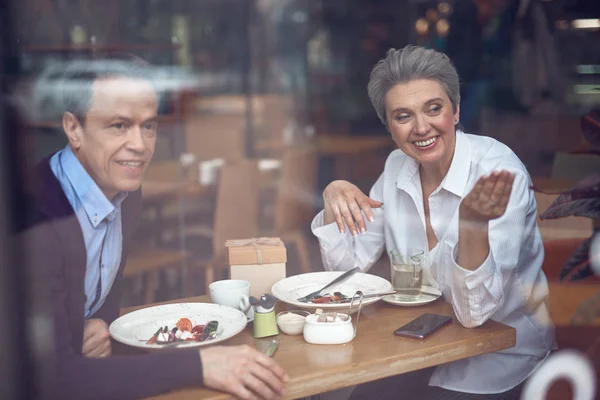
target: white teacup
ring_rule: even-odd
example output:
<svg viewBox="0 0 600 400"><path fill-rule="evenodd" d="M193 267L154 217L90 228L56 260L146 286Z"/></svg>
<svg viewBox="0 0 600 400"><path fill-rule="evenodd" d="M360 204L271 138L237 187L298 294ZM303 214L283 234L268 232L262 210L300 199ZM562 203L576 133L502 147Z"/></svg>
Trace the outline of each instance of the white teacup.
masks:
<svg viewBox="0 0 600 400"><path fill-rule="evenodd" d="M237 309L243 312L248 310L246 314L249 319L253 319L253 309L250 305L249 301L250 289L250 284L248 281L240 280L223 280L210 283L209 288L210 296L213 303L222 305Z"/></svg>

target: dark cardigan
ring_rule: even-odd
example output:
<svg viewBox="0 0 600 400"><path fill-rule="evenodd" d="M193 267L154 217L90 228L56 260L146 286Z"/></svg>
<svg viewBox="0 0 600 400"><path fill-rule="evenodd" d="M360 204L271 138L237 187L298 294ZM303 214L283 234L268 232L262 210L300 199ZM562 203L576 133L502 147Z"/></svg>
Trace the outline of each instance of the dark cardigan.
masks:
<svg viewBox="0 0 600 400"><path fill-rule="evenodd" d="M94 359L85 357L81 354L83 335L85 299L84 282L86 266L86 250L81 228L73 210L50 166L48 157L37 166L35 176L37 184L29 199L29 219L21 235L28 275L30 306L31 327L36 330L41 321L52 324L51 332L53 338L35 336L32 346L36 357L39 395L44 398L79 399L83 398L110 399L141 398L154 395L186 386L202 384L202 366L198 350L189 349L134 355L114 355L108 358ZM91 318L102 318L108 325L119 316L120 290L128 246L139 215L141 204L141 194L139 190L129 194L122 204L123 254L117 277L102 307Z"/></svg>

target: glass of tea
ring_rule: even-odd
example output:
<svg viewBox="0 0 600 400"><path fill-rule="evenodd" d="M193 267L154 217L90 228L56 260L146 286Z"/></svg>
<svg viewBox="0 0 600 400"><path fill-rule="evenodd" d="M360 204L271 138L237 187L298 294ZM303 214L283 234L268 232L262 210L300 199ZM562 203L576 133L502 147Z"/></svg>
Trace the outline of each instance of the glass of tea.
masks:
<svg viewBox="0 0 600 400"><path fill-rule="evenodd" d="M408 249L404 251L393 250L389 253L391 264L391 268L392 284L395 291L394 297L398 300L403 301L413 301L418 299L421 295L423 271L423 263L424 251L416 249Z"/></svg>

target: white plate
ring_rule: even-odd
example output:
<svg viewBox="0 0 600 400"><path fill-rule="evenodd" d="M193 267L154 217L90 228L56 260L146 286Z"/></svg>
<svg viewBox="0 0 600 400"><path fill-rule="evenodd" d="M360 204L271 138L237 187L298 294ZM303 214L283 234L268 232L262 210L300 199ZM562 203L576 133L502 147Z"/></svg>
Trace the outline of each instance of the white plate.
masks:
<svg viewBox="0 0 600 400"><path fill-rule="evenodd" d="M304 309L315 309L319 308L330 311L343 311L348 312L349 307L349 303L341 304L318 304L297 302L297 299L317 290L321 288L346 271L323 271L296 275L282 280L274 284L271 290L272 294L281 301L298 307ZM364 273L356 273L349 278L341 283L326 290L326 292L333 293L338 291L351 298L360 289L365 295L389 291L393 289L390 282L378 276ZM378 301L383 297L367 298L363 302L363 306L369 305Z"/></svg>
<svg viewBox="0 0 600 400"><path fill-rule="evenodd" d="M224 341L236 335L246 327L247 317L241 311L225 306L209 303L177 303L144 308L120 317L111 324L109 330L112 337L119 342L135 347L151 349L159 349L161 345L151 344L146 344L147 340L157 331L159 327L167 325L171 329L181 317L189 318L194 325L205 324L213 319L219 322L218 332L216 337L210 341L200 342L191 341L183 343L177 347L192 347L208 345Z"/></svg>
<svg viewBox="0 0 600 400"><path fill-rule="evenodd" d="M436 288L424 285L423 290L426 294L422 295L422 296L415 300L397 300L393 295L384 296L383 301L390 304L409 307L418 306L430 303L437 300L438 298L442 296L442 292Z"/></svg>

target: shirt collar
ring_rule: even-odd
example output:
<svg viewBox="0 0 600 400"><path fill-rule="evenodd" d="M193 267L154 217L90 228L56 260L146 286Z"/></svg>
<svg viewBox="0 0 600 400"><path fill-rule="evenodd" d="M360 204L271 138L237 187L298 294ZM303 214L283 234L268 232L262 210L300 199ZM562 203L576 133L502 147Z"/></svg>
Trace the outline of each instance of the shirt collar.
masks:
<svg viewBox="0 0 600 400"><path fill-rule="evenodd" d="M414 159L408 156L405 156L403 161L399 168L398 174L396 182L399 189L405 190L407 184L413 182L414 178L418 175L418 170L419 166L418 162ZM401 151L400 149L395 151Z"/></svg>
<svg viewBox="0 0 600 400"><path fill-rule="evenodd" d="M122 202L127 196L126 192L119 193L112 202L108 199L85 169L72 151L70 147L68 145L61 153L60 160L63 170L69 181L76 195L79 199L93 227L97 227L106 217L109 221L113 220Z"/></svg>
<svg viewBox="0 0 600 400"><path fill-rule="evenodd" d="M458 196L462 196L468 180L471 151L469 140L462 131L457 130L454 154L450 167L440 186L445 189ZM408 156L404 158L404 162L400 165L397 180L397 188L404 190L408 183L414 183L419 171L419 165L417 161Z"/></svg>
<svg viewBox="0 0 600 400"><path fill-rule="evenodd" d="M454 154L451 165L441 185L444 189L460 197L464 196L464 191L468 181L471 155L471 149L469 140L463 132L457 129L456 134L456 141Z"/></svg>

